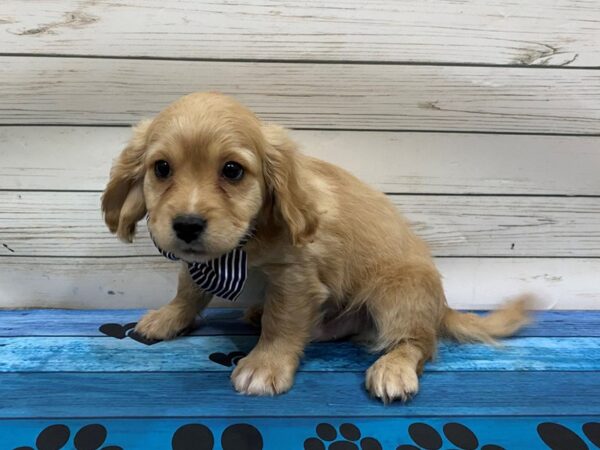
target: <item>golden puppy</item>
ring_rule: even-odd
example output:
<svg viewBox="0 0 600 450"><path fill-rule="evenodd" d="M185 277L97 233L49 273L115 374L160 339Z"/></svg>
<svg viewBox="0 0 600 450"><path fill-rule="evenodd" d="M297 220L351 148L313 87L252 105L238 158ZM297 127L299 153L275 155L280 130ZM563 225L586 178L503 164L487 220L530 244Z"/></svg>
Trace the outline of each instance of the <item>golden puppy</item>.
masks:
<svg viewBox="0 0 600 450"><path fill-rule="evenodd" d="M196 93L174 102L154 119L138 124L131 140L115 162L101 203L108 228L126 242L132 240L137 222L149 213L148 225L154 241L162 251L189 263L211 261L243 245L250 266L263 270L268 280L260 339L249 355L240 361L231 376L235 389L245 394L272 395L290 390L304 348L311 339L332 339L354 334L366 341L373 350L384 353L366 372L366 386L370 393L386 402L407 399L418 391L418 376L425 362L433 357L439 336L448 336L463 341L488 341L511 334L526 322L523 300L485 317L458 313L448 308L439 276L426 245L411 230L385 195L373 190L342 169L299 153L283 128L262 122L251 112L229 97L212 93ZM136 330L149 338L170 339L190 325L212 297L192 279L187 264L182 265L176 297L166 306L148 313L138 324ZM250 230L254 235L243 243Z"/></svg>

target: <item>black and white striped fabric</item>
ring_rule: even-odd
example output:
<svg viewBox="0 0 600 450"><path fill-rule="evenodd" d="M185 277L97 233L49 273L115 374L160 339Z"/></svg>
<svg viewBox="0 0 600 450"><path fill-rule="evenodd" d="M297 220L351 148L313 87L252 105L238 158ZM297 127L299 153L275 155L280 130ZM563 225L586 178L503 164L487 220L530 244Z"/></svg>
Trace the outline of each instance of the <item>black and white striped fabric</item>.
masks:
<svg viewBox="0 0 600 450"><path fill-rule="evenodd" d="M233 301L237 300L242 291L247 278L247 255L243 248L253 234L250 231L240 242L238 246L234 250L208 262L187 262L190 275L194 281L201 289L218 297ZM175 261L180 260L173 253L162 250L156 243L150 233L153 242L162 255L171 260Z"/></svg>

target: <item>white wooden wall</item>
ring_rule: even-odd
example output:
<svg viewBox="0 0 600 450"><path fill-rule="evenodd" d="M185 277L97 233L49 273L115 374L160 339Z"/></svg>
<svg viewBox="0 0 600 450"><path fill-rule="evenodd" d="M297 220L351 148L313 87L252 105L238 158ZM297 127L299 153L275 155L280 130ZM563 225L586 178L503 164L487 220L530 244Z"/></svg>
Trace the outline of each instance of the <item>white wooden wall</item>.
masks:
<svg viewBox="0 0 600 450"><path fill-rule="evenodd" d="M306 152L341 165L388 194L432 247L444 277L450 303L462 307L489 307L522 290L537 292L543 299L540 308L600 308L600 2L588 0L466 1L448 0L341 0L208 2L197 0L2 0L0 12L0 307L125 307L161 305L174 291L176 266L157 255L143 230L134 246L123 245L104 229L98 202L112 161L129 136L128 125L154 114L180 95L194 91L219 90L236 96L264 118L289 126ZM260 296L260 280L255 280L244 301L254 301Z"/></svg>

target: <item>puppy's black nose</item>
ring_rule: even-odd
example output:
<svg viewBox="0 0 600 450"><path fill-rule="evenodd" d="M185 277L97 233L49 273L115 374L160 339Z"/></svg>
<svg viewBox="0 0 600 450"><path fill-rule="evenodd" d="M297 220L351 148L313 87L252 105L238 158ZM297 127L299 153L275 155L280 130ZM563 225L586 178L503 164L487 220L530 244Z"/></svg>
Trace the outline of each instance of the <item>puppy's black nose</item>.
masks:
<svg viewBox="0 0 600 450"><path fill-rule="evenodd" d="M178 238L188 243L192 242L199 237L206 227L206 222L202 217L194 215L182 215L177 217L173 220L172 227Z"/></svg>

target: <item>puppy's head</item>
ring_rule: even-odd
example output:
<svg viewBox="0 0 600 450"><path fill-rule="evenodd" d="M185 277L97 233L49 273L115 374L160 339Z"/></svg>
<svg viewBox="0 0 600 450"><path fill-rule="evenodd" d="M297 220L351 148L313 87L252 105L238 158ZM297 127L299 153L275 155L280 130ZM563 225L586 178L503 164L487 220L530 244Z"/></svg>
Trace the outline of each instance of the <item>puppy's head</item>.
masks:
<svg viewBox="0 0 600 450"><path fill-rule="evenodd" d="M318 216L301 182L295 146L283 128L261 123L254 114L229 97L211 93L200 93L186 96L172 104L152 120L141 122L134 130L134 135L113 166L110 179L102 198L102 208L109 230L130 243L135 233L136 223L148 213L150 230L158 247L188 261L205 261L226 253L236 247L255 223L281 224L294 245L300 245L315 232Z"/></svg>

